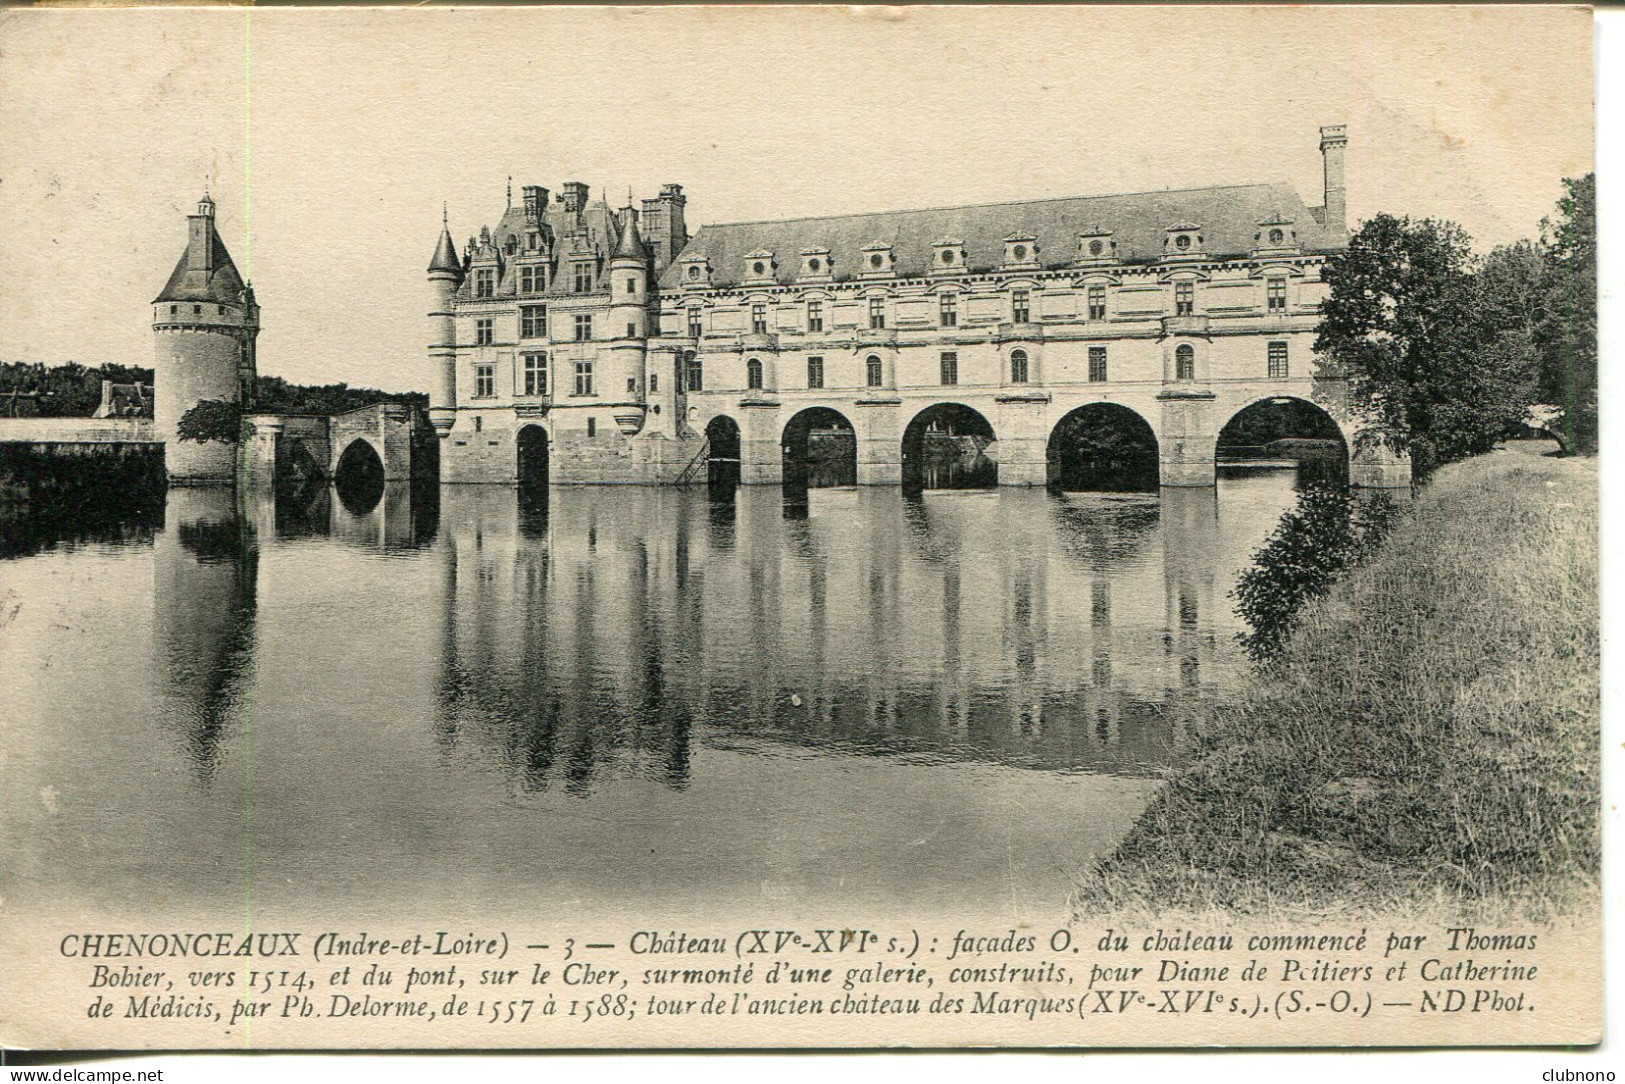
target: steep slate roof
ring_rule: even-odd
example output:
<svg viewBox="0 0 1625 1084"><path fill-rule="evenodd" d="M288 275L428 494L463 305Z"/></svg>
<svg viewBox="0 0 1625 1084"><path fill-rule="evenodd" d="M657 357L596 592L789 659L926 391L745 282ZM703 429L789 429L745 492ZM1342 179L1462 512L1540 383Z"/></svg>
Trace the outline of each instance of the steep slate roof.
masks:
<svg viewBox="0 0 1625 1084"><path fill-rule="evenodd" d="M189 249L183 252L167 284L154 302L199 301L240 304L244 283L211 219L209 227L213 268L212 272L189 270Z"/></svg>
<svg viewBox="0 0 1625 1084"><path fill-rule="evenodd" d="M457 255L455 244L450 236L449 228L444 228L427 271L447 271L462 274L461 262Z"/></svg>
<svg viewBox="0 0 1625 1084"><path fill-rule="evenodd" d="M622 229L619 218L603 199L591 200L579 213L566 212L558 201L550 202L543 214L543 222L552 232L552 252L557 260L567 262L574 246L571 235L584 231L591 237L590 246L600 259L609 259ZM522 206L509 206L490 233L490 243L501 256L502 275L495 296L513 296L516 291L516 261L506 255L507 242L511 237L522 251L530 228ZM567 278L561 265L546 294L566 293ZM473 281L465 281L454 296L463 299L473 298Z"/></svg>
<svg viewBox="0 0 1625 1084"><path fill-rule="evenodd" d="M836 282L856 279L864 246L876 241L893 245L896 277L922 277L929 270L935 242L950 239L964 241L967 268L972 274L996 270L1004 263L1004 238L1023 233L1036 237L1044 270L1072 267L1078 258L1078 236L1098 230L1112 231L1120 263L1144 263L1162 258L1166 228L1183 223L1200 224L1209 256L1240 256L1252 252L1260 221L1277 215L1291 219L1304 252L1335 251L1346 247L1346 234L1323 227L1290 184L1280 183L1053 199L945 208L704 226L690 241L678 260L701 254L710 260L713 286L728 287L740 282L747 254L764 249L774 253L779 284L795 282L803 248L827 247L833 259ZM681 287L681 265L675 260L662 277L662 287Z"/></svg>

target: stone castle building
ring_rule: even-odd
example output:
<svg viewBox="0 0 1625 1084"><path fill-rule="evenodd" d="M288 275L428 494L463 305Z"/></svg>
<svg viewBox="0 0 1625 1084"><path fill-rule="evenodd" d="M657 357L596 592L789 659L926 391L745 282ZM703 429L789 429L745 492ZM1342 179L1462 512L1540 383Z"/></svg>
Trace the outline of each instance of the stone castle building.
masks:
<svg viewBox="0 0 1625 1084"><path fill-rule="evenodd" d="M1213 485L1217 435L1228 419L1251 404L1290 396L1322 405L1349 439L1357 424L1342 414L1342 382L1319 378L1313 350L1326 261L1347 246L1344 127L1321 129L1325 184L1322 205L1309 207L1290 185L1276 183L706 226L689 236L681 185L618 211L574 181L556 196L535 185L459 252L445 229L429 267L431 356L438 374L430 414L442 440L441 477L447 482L508 482L541 475L560 483L671 483L727 461L745 483L775 483L848 447L850 482L898 484L931 439L969 441L1002 485L1043 485L1055 475L1057 426L1128 410L1154 434L1162 485ZM1351 469L1358 485L1408 484L1408 465L1377 453L1361 453Z"/></svg>

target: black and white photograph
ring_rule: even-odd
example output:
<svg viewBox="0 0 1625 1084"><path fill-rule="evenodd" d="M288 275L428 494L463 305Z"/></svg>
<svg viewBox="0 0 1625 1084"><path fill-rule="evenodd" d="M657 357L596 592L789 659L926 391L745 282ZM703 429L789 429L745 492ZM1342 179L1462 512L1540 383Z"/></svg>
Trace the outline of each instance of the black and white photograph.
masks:
<svg viewBox="0 0 1625 1084"><path fill-rule="evenodd" d="M0 12L0 989L0 1040L10 1064L66 1051L590 1050L1593 1046L1603 1036L1603 797L1594 19L1582 6L14 8Z"/></svg>

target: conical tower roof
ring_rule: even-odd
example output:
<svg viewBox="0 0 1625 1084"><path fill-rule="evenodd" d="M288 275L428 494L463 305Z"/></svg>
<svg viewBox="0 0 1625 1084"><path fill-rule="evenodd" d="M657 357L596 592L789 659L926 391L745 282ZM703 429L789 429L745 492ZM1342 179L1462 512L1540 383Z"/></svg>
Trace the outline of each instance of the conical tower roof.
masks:
<svg viewBox="0 0 1625 1084"><path fill-rule="evenodd" d="M647 251L636 224L636 213L628 206L623 216L623 224L611 258L631 258L647 261Z"/></svg>
<svg viewBox="0 0 1625 1084"><path fill-rule="evenodd" d="M456 247L450 235L448 227L443 226L443 230L430 264L428 268L428 272L450 272L460 276L462 272L462 265L456 251Z"/></svg>
<svg viewBox="0 0 1625 1084"><path fill-rule="evenodd" d="M195 229L173 272L155 302L209 302L240 304L244 281L214 226L212 202L206 194L199 205L202 214L190 216L190 221L200 228L201 232ZM193 251L195 246L207 251L207 257Z"/></svg>

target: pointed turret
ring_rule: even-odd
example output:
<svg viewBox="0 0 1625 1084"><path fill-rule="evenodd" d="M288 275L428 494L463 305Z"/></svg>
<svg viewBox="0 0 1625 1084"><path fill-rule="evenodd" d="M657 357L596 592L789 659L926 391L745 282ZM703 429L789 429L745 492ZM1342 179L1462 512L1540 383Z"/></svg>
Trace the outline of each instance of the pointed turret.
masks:
<svg viewBox="0 0 1625 1084"><path fill-rule="evenodd" d="M648 253L637 226L635 211L629 206L623 213L623 224L615 247L611 256L611 260L634 259L646 262Z"/></svg>
<svg viewBox="0 0 1625 1084"><path fill-rule="evenodd" d="M456 346L454 296L465 278L464 263L459 257L449 231L449 211L443 206L443 229L427 273L431 305L428 315L430 341L429 355L436 377L430 404L430 420L438 435L444 439L454 425L456 400Z"/></svg>
<svg viewBox="0 0 1625 1084"><path fill-rule="evenodd" d="M449 233L449 229L444 229L442 233L430 264L427 270L432 273L437 272L446 272L462 277L462 263L458 256L455 245Z"/></svg>

